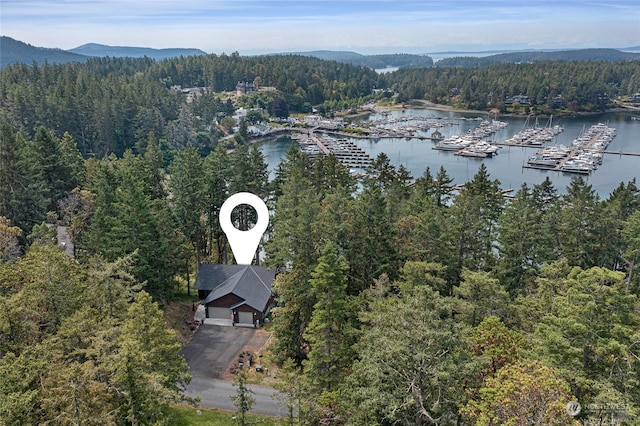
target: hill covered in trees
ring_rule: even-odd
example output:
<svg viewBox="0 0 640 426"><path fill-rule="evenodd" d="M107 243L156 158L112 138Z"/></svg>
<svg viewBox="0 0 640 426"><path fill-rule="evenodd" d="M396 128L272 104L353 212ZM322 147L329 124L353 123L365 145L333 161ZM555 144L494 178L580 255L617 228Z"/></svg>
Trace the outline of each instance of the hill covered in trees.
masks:
<svg viewBox="0 0 640 426"><path fill-rule="evenodd" d="M505 99L518 95L527 95L531 100L530 110L535 113L568 112L604 110L610 106L616 97L628 95L637 92L640 87L639 60L612 62L608 61L508 63L472 68L439 67L416 69L403 69L381 76L384 86L398 93L400 100L421 99L470 109L506 111ZM558 106L556 100L561 101Z"/></svg>
<svg viewBox="0 0 640 426"><path fill-rule="evenodd" d="M0 36L0 69L10 64L22 63L31 65L34 62L40 65L46 61L51 63L85 62L88 58L83 55L59 49L54 49L38 47L22 42L6 36Z"/></svg>
<svg viewBox="0 0 640 426"><path fill-rule="evenodd" d="M181 48L172 48L158 49L142 47L112 46L90 43L67 50L70 52L86 56L97 57L115 57L119 58L123 57L138 58L147 57L159 60L175 57L199 55L206 55L207 53L199 49Z"/></svg>
<svg viewBox="0 0 640 426"><path fill-rule="evenodd" d="M480 57L456 57L444 58L434 64L439 67L483 67L496 64L519 63L551 61L610 61L615 62L619 61L640 60L640 53L623 52L619 50L601 48L599 49L585 49L554 51L514 52L504 53Z"/></svg>
<svg viewBox="0 0 640 426"><path fill-rule="evenodd" d="M190 142L201 147L207 152L214 148L220 135L217 125L225 116L231 116L235 108L228 95L221 96L221 92L235 92L238 81L248 81L277 88L276 92L257 92L245 98L248 107L259 107L268 110L275 99L282 96L291 112L310 112L314 104L326 110L342 109L360 104L369 97L378 81L378 75L372 70L341 63L294 55L261 57L243 57L233 54L197 56L169 59L157 62L149 58L91 58L85 63L29 65L19 64L9 66L0 72L0 120L20 126L30 137L39 125L73 135L83 155L103 156L112 152L121 155L127 149L134 149L141 153L151 130L166 149L180 149ZM201 91L189 104L179 87L186 88L201 87Z"/></svg>
<svg viewBox="0 0 640 426"><path fill-rule="evenodd" d="M293 147L270 183L264 159L257 149L242 146L231 153L221 146L204 157L189 144L165 166L157 142L151 137L144 153L83 161L69 136L59 140L42 127L32 141L5 124L0 131L0 238L0 373L0 420L7 423L41 423L64 416L82 424L94 419L122 425L171 421L161 407L178 400L189 377L173 333L167 331L156 303L171 299L176 280L192 276L198 261L231 262L227 239L219 226L218 211L228 195L247 190L272 203L273 217L265 248L266 264L279 271L273 288L279 305L272 311L272 353L281 365L282 392L304 424L411 424L436 420L442 424L469 424L490 417L496 425L535 416L557 426L599 421L612 414L631 425L638 414L639 371L637 346L640 315L637 236L640 232L640 191L634 182L623 183L604 200L581 177L573 181L562 196L548 180L532 187L523 185L512 200L503 197L499 183L482 166L470 182L455 191L445 169L426 172L415 180L403 167L394 168L383 153L374 160L367 176L358 181L332 156L312 161ZM45 221L68 226L77 250L74 257L63 254ZM576 419L568 416L565 406L574 399L585 407L607 404L605 411L585 410ZM509 403L514 399L537 402L532 406Z"/></svg>
<svg viewBox="0 0 640 426"><path fill-rule="evenodd" d="M197 55L206 55L206 52L197 49L179 48L157 49L141 47L132 47L110 46L93 43L86 44L69 50L37 47L31 45L6 36L0 36L0 69L10 64L25 64L30 65L35 62L41 66L45 61L51 64L62 64L72 62L85 62L91 57L138 58L146 57L158 60L175 57Z"/></svg>
<svg viewBox="0 0 640 426"><path fill-rule="evenodd" d="M429 67L433 65L433 59L426 55L404 54L391 54L363 55L355 52L345 51L320 51L296 52L295 54L346 63L359 66L365 66L372 69L381 69L391 67Z"/></svg>

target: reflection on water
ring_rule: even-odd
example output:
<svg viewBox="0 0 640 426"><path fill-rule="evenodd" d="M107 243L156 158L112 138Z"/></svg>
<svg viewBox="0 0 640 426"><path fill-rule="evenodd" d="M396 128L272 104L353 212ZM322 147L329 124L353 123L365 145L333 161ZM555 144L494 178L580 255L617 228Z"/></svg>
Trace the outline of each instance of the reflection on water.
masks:
<svg viewBox="0 0 640 426"><path fill-rule="evenodd" d="M397 167L402 164L417 178L429 167L433 176L442 165L457 185L473 178L482 162L486 165L492 179L498 179L502 187L517 190L525 181L530 187L542 182L546 177L550 178L559 192L564 193L567 186L576 175L553 171L546 171L523 168L526 160L541 148L505 147L501 148L497 157L480 159L456 156L451 152L432 150L435 143L429 140L396 138L379 140L359 139L352 139L373 158L383 151ZM564 132L557 136L551 145L560 144L569 145L582 131L599 122L605 123L617 129L617 134L606 151L640 152L640 121L630 120L630 113L604 113L582 117L554 119L553 124L559 124L565 128ZM585 178L593 188L602 198L606 198L621 182L626 183L640 175L640 157L606 154L600 167ZM292 142L288 136L260 143L260 149L265 156L273 177L273 171L284 157ZM479 114L462 114L448 111L422 110L392 110L390 117L400 117L404 115L453 119L461 117L474 118ZM456 125L421 131L420 135L428 136L437 129L444 137L462 133L477 126L479 122L474 120L455 120ZM510 125L493 136L493 140L500 142L506 140L522 129L526 118L514 117L499 117ZM548 122L546 118L541 118L538 125L543 126ZM373 114L369 119L377 119L382 117Z"/></svg>

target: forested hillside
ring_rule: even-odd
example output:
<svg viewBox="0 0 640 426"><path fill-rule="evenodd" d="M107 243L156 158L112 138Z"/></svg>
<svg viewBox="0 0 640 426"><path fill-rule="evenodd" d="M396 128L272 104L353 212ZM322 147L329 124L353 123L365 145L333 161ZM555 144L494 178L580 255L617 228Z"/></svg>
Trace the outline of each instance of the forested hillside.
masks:
<svg viewBox="0 0 640 426"><path fill-rule="evenodd" d="M340 109L357 104L370 95L377 82L377 75L373 70L301 56L243 57L233 54L220 56L213 55L171 59L157 62L150 59L110 58L92 58L86 64L44 65L40 66L19 64L5 68L0 74L0 120L21 128L31 137L36 127L42 125L60 133L69 132L75 139L82 154L100 157L110 153L120 156L128 148L141 152L150 131L170 150L182 149L188 141L201 146L207 152L214 148L220 135L212 124L222 116L233 115L234 106L215 94L225 91L234 91L239 81L257 82L259 86L273 86L279 92L261 93L247 105L268 109L277 96L285 97L291 112L311 111L311 105L324 105L326 109ZM169 90L174 85L207 88L202 95L189 105L180 90Z"/></svg>
<svg viewBox="0 0 640 426"><path fill-rule="evenodd" d="M624 61L618 62L596 61L594 62L543 62L518 64L512 63L476 68L453 68L403 69L381 76L385 86L399 93L401 100L420 99L462 107L483 110L495 109L501 112L505 111L505 100L510 97L520 95L527 95L537 108L532 108L533 112L551 112L554 107L554 98L560 95L562 104L559 110L572 111L592 111L606 109L616 97L637 92L640 85L640 61Z"/></svg>
<svg viewBox="0 0 640 426"><path fill-rule="evenodd" d="M482 57L457 57L445 58L437 62L436 66L447 67L478 67L508 63L540 62L559 61L565 62L580 61L623 61L636 60L640 59L640 53L623 52L615 49L578 49L576 50L571 50L547 52L546 51L534 52L512 52L486 56Z"/></svg>
<svg viewBox="0 0 640 426"><path fill-rule="evenodd" d="M631 426L640 415L640 316L638 263L640 254L640 191L635 181L623 182L603 200L583 178L574 179L562 196L549 180L534 186L523 185L512 198L505 198L498 183L482 166L472 180L456 190L444 167L414 177L402 166L395 168L385 154L378 155L365 176L357 179L333 156L311 160L293 145L271 183L263 154L240 138L221 139L225 123L212 124L238 107L267 107L278 99L292 106L350 107L369 98L372 88L390 86L404 97L426 98L434 90L451 104L470 102L491 89L497 97L519 92L560 90L582 109L596 90L637 92L637 62L507 65L476 69L404 70L382 77L367 69L300 56L245 58L235 54L156 61L148 59L91 59L87 64L9 66L0 77L0 424L172 424L165 405L185 399L181 392L189 378L173 332L166 328L160 308L174 296L180 282L192 281L199 262L233 263L218 215L223 201L235 192L248 191L264 198L273 212L263 262L275 269L272 354L280 364L283 392L302 425L517 424L526 420L561 426L600 422L612 416ZM239 96L219 93L234 90L237 81L252 81L278 90ZM56 226L64 226L74 250L66 255L56 240ZM188 102L185 94L171 86L215 88ZM584 409L572 419L565 408L570 400L579 402Z"/></svg>
<svg viewBox="0 0 640 426"><path fill-rule="evenodd" d="M279 307L274 310L274 354L305 379L298 387L286 389L291 406L299 410L302 424L505 424L536 420L539 424L568 425L616 416L632 425L637 417L638 338L639 313L637 265L640 210L640 192L634 182L624 183L605 200L600 200L584 179L575 179L562 197L549 181L533 187L523 186L512 200L505 200L484 167L459 192L453 193L446 170L426 171L412 187L406 170L394 168L383 154L376 159L361 191L352 193L354 183L345 172L336 175L331 160L313 164L292 149L278 172L279 189L267 251L269 264L282 270L275 283ZM586 410L575 420L565 413L569 400L605 407L601 410Z"/></svg>
<svg viewBox="0 0 640 426"><path fill-rule="evenodd" d="M374 69L381 69L389 67L429 67L433 65L433 59L426 55L406 54L389 54L363 55L355 52L343 51L311 51L307 52L296 52L296 54L314 57L326 60L332 60L359 66L365 66Z"/></svg>
<svg viewBox="0 0 640 426"><path fill-rule="evenodd" d="M382 76L367 68L297 55L246 57L234 55L208 55L169 59L158 62L150 59L110 58L92 58L86 64L74 63L59 65L11 65L0 72L0 120L20 128L30 137L39 125L56 131L59 136L68 131L76 141L83 156L93 155L99 157L112 153L120 156L127 148L142 153L149 132L153 131L164 151L179 150L189 142L198 146L203 154L210 152L224 133L218 131L221 118L230 115L237 106L258 107L268 111L276 98L282 96L291 112L310 112L315 106L321 113L350 108L372 98L372 90L388 88L398 93L398 101L421 99L467 108L507 111L505 100L515 95L527 95L532 101L531 106L523 106L521 113L556 113L600 110L608 107L616 97L636 93L640 85L640 62L591 62L508 64L473 69L451 68L406 68ZM260 87L274 87L277 91L256 93L235 105L219 93L234 90L239 81L255 82ZM202 87L202 94L188 104L181 90L169 90L178 85L183 88Z"/></svg>
<svg viewBox="0 0 640 426"><path fill-rule="evenodd" d="M147 57L159 60L175 57L198 55L206 55L206 52L198 49L182 48L171 48L159 49L140 47L116 46L111 46L93 43L89 43L67 50L70 52L93 57L123 57L138 58Z"/></svg>
<svg viewBox="0 0 640 426"><path fill-rule="evenodd" d="M61 49L56 49L36 47L11 38L6 36L0 36L0 69L10 64L22 63L33 64L31 63L43 64L45 61L51 63L84 62L89 58L80 54L65 51ZM26 57L29 60L25 61Z"/></svg>

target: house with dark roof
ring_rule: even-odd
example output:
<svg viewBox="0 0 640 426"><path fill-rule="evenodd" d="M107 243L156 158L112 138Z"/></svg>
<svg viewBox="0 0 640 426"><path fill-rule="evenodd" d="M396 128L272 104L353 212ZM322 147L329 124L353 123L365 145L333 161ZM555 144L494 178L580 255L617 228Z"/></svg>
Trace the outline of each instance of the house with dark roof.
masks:
<svg viewBox="0 0 640 426"><path fill-rule="evenodd" d="M199 269L195 285L201 303L205 308L205 317L210 318L228 320L234 324L259 326L263 322L273 303L272 286L276 273L262 266L246 265L202 264Z"/></svg>
<svg viewBox="0 0 640 426"><path fill-rule="evenodd" d="M525 95L517 95L510 98L505 99L504 103L507 104L512 104L516 103L522 105L531 105L531 101L529 97Z"/></svg>

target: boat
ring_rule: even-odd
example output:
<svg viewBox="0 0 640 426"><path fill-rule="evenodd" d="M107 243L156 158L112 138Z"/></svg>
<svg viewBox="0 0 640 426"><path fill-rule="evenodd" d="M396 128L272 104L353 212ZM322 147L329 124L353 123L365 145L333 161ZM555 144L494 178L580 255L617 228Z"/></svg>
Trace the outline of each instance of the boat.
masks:
<svg viewBox="0 0 640 426"><path fill-rule="evenodd" d="M468 147L456 152L455 155L463 156L467 157L484 158L488 157L487 153L480 150L478 150L472 147Z"/></svg>

